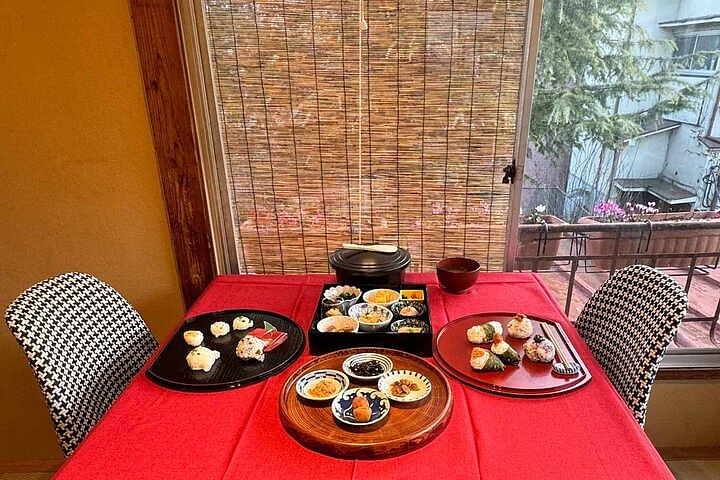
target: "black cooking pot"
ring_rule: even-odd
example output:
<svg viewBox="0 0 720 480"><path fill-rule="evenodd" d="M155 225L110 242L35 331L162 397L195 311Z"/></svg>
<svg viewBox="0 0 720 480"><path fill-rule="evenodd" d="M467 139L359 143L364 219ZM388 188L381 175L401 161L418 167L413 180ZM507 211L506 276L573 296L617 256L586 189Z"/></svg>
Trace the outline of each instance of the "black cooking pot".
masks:
<svg viewBox="0 0 720 480"><path fill-rule="evenodd" d="M404 283L404 272L412 260L408 250L400 248L394 253L384 253L342 248L335 251L329 258L330 263L336 272L337 282L342 285L365 285L369 284L386 285L399 285Z"/></svg>

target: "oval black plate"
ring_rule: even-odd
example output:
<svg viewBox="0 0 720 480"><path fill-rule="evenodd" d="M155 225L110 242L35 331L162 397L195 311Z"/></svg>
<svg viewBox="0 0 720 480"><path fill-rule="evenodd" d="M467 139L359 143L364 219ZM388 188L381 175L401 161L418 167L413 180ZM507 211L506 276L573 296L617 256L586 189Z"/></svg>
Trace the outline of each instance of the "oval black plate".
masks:
<svg viewBox="0 0 720 480"><path fill-rule="evenodd" d="M147 377L156 383L172 389L188 391L214 391L230 389L256 382L281 372L297 359L302 352L305 344L304 332L295 322L287 317L272 312L257 310L237 309L202 314L188 319L167 344L146 372ZM240 360L235 353L238 341L252 329L241 331L232 330L232 320L241 314L254 321L254 328L262 328L265 320L280 330L287 333L288 337L281 345L266 353L264 362ZM221 356L215 363L209 372L193 371L187 365L186 356L193 348L185 343L182 333L188 330L200 330L204 336L202 346L219 351ZM231 333L215 339L210 332L210 325L218 321L225 321L231 326Z"/></svg>

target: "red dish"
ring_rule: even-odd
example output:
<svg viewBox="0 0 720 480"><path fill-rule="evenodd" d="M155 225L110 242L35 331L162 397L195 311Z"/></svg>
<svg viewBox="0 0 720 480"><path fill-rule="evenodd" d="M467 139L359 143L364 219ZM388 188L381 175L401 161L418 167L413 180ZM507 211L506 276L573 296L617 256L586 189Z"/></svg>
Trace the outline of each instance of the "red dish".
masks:
<svg viewBox="0 0 720 480"><path fill-rule="evenodd" d="M570 361L576 361L582 368L578 375L568 377L556 374L552 369L552 364L537 363L525 358L523 346L526 340L513 338L507 335L506 325L516 313L483 313L466 316L450 322L438 332L433 348L433 353L438 365L450 375L471 386L484 390L505 395L525 397L545 396L561 394L581 387L591 380L591 374L573 347L562 328L557 322L533 316L528 316L533 324L534 330L533 335L538 334L545 336L540 324L545 323L551 328L559 347ZM472 348L476 346L468 342L466 333L469 328L493 320L499 321L503 325L505 341L522 356L519 366L507 366L503 372L479 372L471 369L469 361ZM479 346L489 349L491 344L487 343Z"/></svg>
<svg viewBox="0 0 720 480"><path fill-rule="evenodd" d="M287 333L276 330L267 330L263 328L256 328L252 330L247 334L260 339L267 343L264 349L264 352L268 352L274 349L284 342L288 337Z"/></svg>

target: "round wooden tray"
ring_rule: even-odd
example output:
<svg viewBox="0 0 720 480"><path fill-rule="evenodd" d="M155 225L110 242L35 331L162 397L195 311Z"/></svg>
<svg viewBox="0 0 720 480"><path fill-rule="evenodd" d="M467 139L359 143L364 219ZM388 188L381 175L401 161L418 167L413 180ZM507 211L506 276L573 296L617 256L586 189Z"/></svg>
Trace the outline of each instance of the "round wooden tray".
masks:
<svg viewBox="0 0 720 480"><path fill-rule="evenodd" d="M434 357L440 367L450 375L471 386L498 394L521 397L536 397L562 394L581 387L591 381L592 375L572 345L559 323L540 317L528 315L534 327L534 334L544 335L540 324L543 323L550 327L563 352L570 360L578 363L582 369L576 376L562 376L553 372L552 365L533 362L524 357L524 341L507 336L506 326L515 314L504 312L494 312L469 315L452 321L443 327L436 336L434 346ZM506 366L505 372L478 372L471 369L469 361L472 348L476 346L468 342L466 333L469 328L492 320L499 321L504 327L504 340L523 357L519 366ZM489 349L491 344L487 343L479 346Z"/></svg>
<svg viewBox="0 0 720 480"><path fill-rule="evenodd" d="M357 348L336 351L319 357L303 365L288 378L281 392L279 409L281 421L285 429L298 441L309 448L329 455L342 458L365 459L388 457L398 455L416 449L430 441L440 434L449 421L453 404L452 393L447 379L438 368L424 360L411 354L395 350L380 348ZM432 384L431 395L417 404L403 405L393 401L388 416L380 423L364 427L350 427L336 421L330 409L330 402L310 402L298 396L295 389L295 382L307 372L320 369L333 369L342 371L342 362L347 356L363 352L370 352L383 354L391 358L395 369L414 370L426 376ZM361 386L377 387L377 382L358 383L351 379L351 388Z"/></svg>

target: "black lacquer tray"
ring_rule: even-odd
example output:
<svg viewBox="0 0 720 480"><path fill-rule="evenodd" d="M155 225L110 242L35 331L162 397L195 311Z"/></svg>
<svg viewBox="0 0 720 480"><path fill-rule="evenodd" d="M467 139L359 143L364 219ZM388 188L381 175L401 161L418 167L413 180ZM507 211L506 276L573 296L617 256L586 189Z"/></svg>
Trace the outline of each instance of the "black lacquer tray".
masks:
<svg viewBox="0 0 720 480"><path fill-rule="evenodd" d="M343 349L359 347L377 347L394 349L403 351L423 357L432 357L432 349L433 333L430 318L430 306L426 284L412 284L390 285L385 284L355 285L364 293L375 288L389 288L395 290L423 290L425 306L428 310L417 318L427 324L429 328L426 333L401 333L389 331L367 332L320 332L317 328L317 324L322 318L322 304L323 292L331 287L337 286L337 283L324 284L311 325L308 331L309 347L311 355L319 355ZM358 302L363 302L362 297Z"/></svg>
<svg viewBox="0 0 720 480"><path fill-rule="evenodd" d="M167 344L145 373L149 379L165 387L178 390L193 391L214 391L231 389L256 382L281 372L296 360L303 351L305 340L303 331L292 319L272 312L258 310L238 309L202 314L188 319ZM240 331L232 331L232 320L241 314L254 321L254 328L262 328L265 321L269 322L279 330L287 333L288 337L281 345L266 353L264 362L240 360L235 353L237 342L251 330ZM203 332L204 338L202 346L219 351L221 355L209 372L193 371L187 365L186 356L193 348L185 343L182 333L188 330L198 330ZM231 327L231 333L215 339L210 332L210 325L218 321L227 322Z"/></svg>

